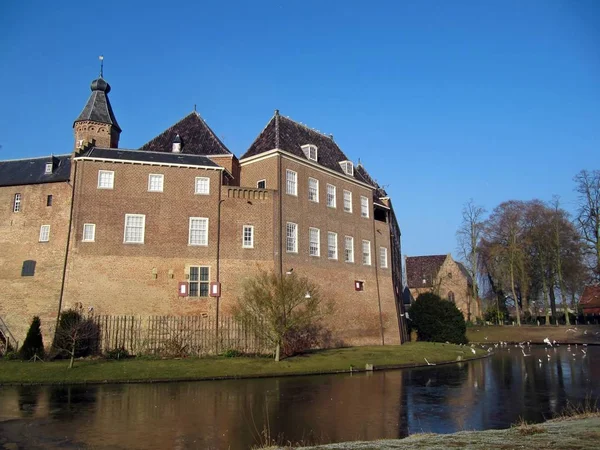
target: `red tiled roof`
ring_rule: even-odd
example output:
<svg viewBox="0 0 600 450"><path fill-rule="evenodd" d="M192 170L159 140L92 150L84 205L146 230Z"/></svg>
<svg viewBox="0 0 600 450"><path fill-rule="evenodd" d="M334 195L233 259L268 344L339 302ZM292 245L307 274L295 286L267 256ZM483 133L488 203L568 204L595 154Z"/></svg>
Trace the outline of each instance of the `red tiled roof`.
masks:
<svg viewBox="0 0 600 450"><path fill-rule="evenodd" d="M432 287L432 282L438 273L442 265L446 259L447 255L430 255L428 256L406 257L406 263L407 283L409 288Z"/></svg>

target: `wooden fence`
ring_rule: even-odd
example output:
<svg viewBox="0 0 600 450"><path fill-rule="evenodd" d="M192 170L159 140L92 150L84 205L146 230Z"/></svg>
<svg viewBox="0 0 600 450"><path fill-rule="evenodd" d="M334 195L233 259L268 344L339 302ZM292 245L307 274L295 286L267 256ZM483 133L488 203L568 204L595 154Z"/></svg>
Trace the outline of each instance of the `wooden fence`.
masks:
<svg viewBox="0 0 600 450"><path fill-rule="evenodd" d="M168 356L199 356L217 354L230 350L246 353L270 353L268 346L255 332L262 323L239 323L231 317L224 317L219 320L218 327L215 319L199 316L151 316L147 317L125 316L109 316L101 315L92 317L99 329L99 341L98 346L101 352L124 348L131 354L152 354Z"/></svg>

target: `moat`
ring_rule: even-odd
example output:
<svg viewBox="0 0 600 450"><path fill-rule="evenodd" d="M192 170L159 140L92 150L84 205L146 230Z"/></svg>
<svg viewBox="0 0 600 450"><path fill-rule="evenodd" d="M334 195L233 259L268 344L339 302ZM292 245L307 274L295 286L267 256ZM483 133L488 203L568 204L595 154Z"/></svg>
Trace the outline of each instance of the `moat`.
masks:
<svg viewBox="0 0 600 450"><path fill-rule="evenodd" d="M272 437L284 436L286 441L300 441L320 443L402 437L419 432L449 433L462 430L479 430L508 427L522 418L531 422L540 422L561 412L570 403L575 404L600 397L600 347L573 346L548 349L539 346L523 351L517 347L499 349L489 358L465 363L416 369L356 374L287 377L264 379L126 385L14 386L0 388L0 446L15 443L23 448L81 448L112 449L116 448L247 449L259 443L259 434L268 426Z"/></svg>

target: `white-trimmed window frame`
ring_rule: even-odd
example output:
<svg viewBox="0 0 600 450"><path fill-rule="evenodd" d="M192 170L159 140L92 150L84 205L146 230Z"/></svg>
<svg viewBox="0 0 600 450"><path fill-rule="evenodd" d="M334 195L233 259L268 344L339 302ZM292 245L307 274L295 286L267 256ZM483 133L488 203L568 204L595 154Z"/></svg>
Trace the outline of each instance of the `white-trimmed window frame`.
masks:
<svg viewBox="0 0 600 450"><path fill-rule="evenodd" d="M316 146L311 144L307 144L302 146L301 147L305 155L309 160L316 161L318 160L318 150Z"/></svg>
<svg viewBox="0 0 600 450"><path fill-rule="evenodd" d="M348 160L344 160L346 161L342 161L339 163L343 170L346 175L350 176L354 176L354 166L352 162Z"/></svg>
<svg viewBox="0 0 600 450"><path fill-rule="evenodd" d="M51 162L49 162L45 164L45 172L43 172L47 175L48 174L52 174L53 170L53 163Z"/></svg>
<svg viewBox="0 0 600 450"><path fill-rule="evenodd" d="M309 256L316 257L320 257L320 228L309 227ZM312 239L316 236L316 240Z"/></svg>
<svg viewBox="0 0 600 450"><path fill-rule="evenodd" d="M257 189L266 189L266 185L267 185L266 179L262 179L257 181ZM259 185L261 184L259 183L264 183L264 187L261 188Z"/></svg>
<svg viewBox="0 0 600 450"><path fill-rule="evenodd" d="M48 224L43 224L45 225L41 225L39 235L39 242L49 242L50 236L50 225Z"/></svg>
<svg viewBox="0 0 600 450"><path fill-rule="evenodd" d="M316 203L319 203L319 180L315 178L309 177L308 180L308 200Z"/></svg>
<svg viewBox="0 0 600 450"><path fill-rule="evenodd" d="M369 202L368 197L362 196L360 197L361 213L361 217L365 218L369 218Z"/></svg>
<svg viewBox="0 0 600 450"><path fill-rule="evenodd" d="M209 219L205 217L189 217L188 236L188 246L200 246L204 247L208 246L209 238ZM196 228L192 228L192 224L196 221L198 221L198 223L205 222L205 232L204 241L202 241L202 236L203 235L199 234L201 240L198 241L193 240L193 232L197 232L199 233L203 231L201 227Z"/></svg>
<svg viewBox="0 0 600 450"><path fill-rule="evenodd" d="M371 261L371 242L368 240L362 240L362 261L363 265L367 266L371 266L372 262Z"/></svg>
<svg viewBox="0 0 600 450"><path fill-rule="evenodd" d="M149 173L148 178L148 192L163 192L164 188L164 174ZM155 181L154 183L152 182Z"/></svg>
<svg viewBox="0 0 600 450"><path fill-rule="evenodd" d="M338 260L338 247L337 238L338 234L334 232L328 232L328 259L333 260ZM333 241L333 246L332 243L332 239ZM332 251L333 248L333 252Z"/></svg>
<svg viewBox="0 0 600 450"><path fill-rule="evenodd" d="M190 265L188 268L189 273L188 276L188 283L190 287L189 293L189 297L194 299L199 298L208 298L210 295L210 266L204 266ZM202 270L204 268L208 269L208 275L206 280L201 280ZM194 268L198 270L198 279L194 281L192 273ZM192 289L192 284L197 285L197 295L191 295ZM202 287L206 287L205 288L206 295L201 295Z"/></svg>
<svg viewBox="0 0 600 450"><path fill-rule="evenodd" d="M13 199L13 213L16 213L21 212L22 198L22 197L21 193L15 193Z"/></svg>
<svg viewBox="0 0 600 450"><path fill-rule="evenodd" d="M291 222L286 222L286 253L298 253L298 224Z"/></svg>
<svg viewBox="0 0 600 450"><path fill-rule="evenodd" d="M254 248L254 226L252 225L243 225L242 230L242 248ZM246 238L247 237L246 232L246 231L249 230L249 243Z"/></svg>
<svg viewBox="0 0 600 450"><path fill-rule="evenodd" d="M210 178L208 177L195 177L194 190L195 195L210 195ZM200 181L205 181L206 191L201 191L199 188L205 184L199 184Z"/></svg>
<svg viewBox="0 0 600 450"><path fill-rule="evenodd" d="M286 168L286 194L296 196L298 195L298 177L297 172Z"/></svg>
<svg viewBox="0 0 600 450"><path fill-rule="evenodd" d="M344 241L344 262L349 263L354 263L354 238L351 236L345 236Z"/></svg>
<svg viewBox="0 0 600 450"><path fill-rule="evenodd" d="M332 208L336 208L337 196L337 190L336 186L331 184L327 184L326 189L326 200L327 206Z"/></svg>
<svg viewBox="0 0 600 450"><path fill-rule="evenodd" d="M343 190L343 208L344 212L351 213L353 212L352 203L352 192L347 190Z"/></svg>
<svg viewBox="0 0 600 450"><path fill-rule="evenodd" d="M100 189L114 189L114 171L108 170L99 170L98 173L98 183L97 188ZM103 185L103 179L104 181L103 175L104 175L108 176L107 180L110 180L110 183L105 183L109 185Z"/></svg>
<svg viewBox="0 0 600 450"><path fill-rule="evenodd" d="M146 216L143 214L125 214L124 229L124 233L123 244L144 244L145 240L145 220ZM141 240L139 241L127 240L128 220L130 218L142 218L141 235ZM129 225L129 227L133 227L133 225Z"/></svg>
<svg viewBox="0 0 600 450"><path fill-rule="evenodd" d="M84 223L82 233L82 242L95 242L95 231L96 225L92 223ZM88 236L86 239L86 229L91 229L91 238Z"/></svg>
<svg viewBox="0 0 600 450"><path fill-rule="evenodd" d="M388 269L388 251L387 247L380 247L380 256L379 254L380 260L380 268Z"/></svg>

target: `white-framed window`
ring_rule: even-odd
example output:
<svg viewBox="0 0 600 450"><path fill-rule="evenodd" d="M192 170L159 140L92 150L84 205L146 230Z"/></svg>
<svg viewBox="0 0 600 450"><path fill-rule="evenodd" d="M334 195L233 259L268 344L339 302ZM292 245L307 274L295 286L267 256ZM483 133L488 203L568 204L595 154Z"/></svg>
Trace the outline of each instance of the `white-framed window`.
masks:
<svg viewBox="0 0 600 450"><path fill-rule="evenodd" d="M189 297L209 297L210 275L210 268L206 266L189 266Z"/></svg>
<svg viewBox="0 0 600 450"><path fill-rule="evenodd" d="M14 194L13 207L13 212L20 212L21 210L21 195L20 193L16 193Z"/></svg>
<svg viewBox="0 0 600 450"><path fill-rule="evenodd" d="M353 237L347 236L345 236L344 258L344 261L349 263L353 263L354 261L354 247L353 243L354 241Z"/></svg>
<svg viewBox="0 0 600 450"><path fill-rule="evenodd" d="M287 169L286 172L286 193L292 195L297 196L297 173L294 171Z"/></svg>
<svg viewBox="0 0 600 450"><path fill-rule="evenodd" d="M387 248L385 247L380 247L380 267L383 268L387 268L388 266L388 259Z"/></svg>
<svg viewBox="0 0 600 450"><path fill-rule="evenodd" d="M328 258L331 259L336 260L338 259L337 238L337 233L333 232L328 232Z"/></svg>
<svg viewBox="0 0 600 450"><path fill-rule="evenodd" d="M311 160L316 161L317 161L317 147L314 145L304 145L301 147L306 157Z"/></svg>
<svg viewBox="0 0 600 450"><path fill-rule="evenodd" d="M353 164L351 161L345 160L347 161L342 161L339 163L342 168L342 169L346 175L353 176Z"/></svg>
<svg viewBox="0 0 600 450"><path fill-rule="evenodd" d="M298 244L297 235L298 237L297 228L297 224L289 222L287 222L286 227L286 251L289 253L298 253Z"/></svg>
<svg viewBox="0 0 600 450"><path fill-rule="evenodd" d="M141 214L126 214L125 216L124 243L144 243L145 231L145 215Z"/></svg>
<svg viewBox="0 0 600 450"><path fill-rule="evenodd" d="M95 240L95 229L96 225L91 223L85 223L83 227L83 231L82 240L84 242L94 242Z"/></svg>
<svg viewBox="0 0 600 450"><path fill-rule="evenodd" d="M363 265L371 266L371 242L367 240L363 240L362 243L362 259Z"/></svg>
<svg viewBox="0 0 600 450"><path fill-rule="evenodd" d="M250 225L244 225L243 228L243 243L242 247L245 248L253 248L254 246L254 226Z"/></svg>
<svg viewBox="0 0 600 450"><path fill-rule="evenodd" d="M266 181L264 178L263 180L259 180L257 183L257 188L260 189L266 189Z"/></svg>
<svg viewBox="0 0 600 450"><path fill-rule="evenodd" d="M343 191L344 211L347 212L352 213L352 192L345 190Z"/></svg>
<svg viewBox="0 0 600 450"><path fill-rule="evenodd" d="M114 189L114 171L103 170L99 170L98 175L98 189Z"/></svg>
<svg viewBox="0 0 600 450"><path fill-rule="evenodd" d="M188 244L196 246L208 246L208 225L209 219L200 217L189 217L189 237Z"/></svg>
<svg viewBox="0 0 600 450"><path fill-rule="evenodd" d="M329 184L327 184L327 191L326 195L327 205L329 207L336 208L336 186Z"/></svg>
<svg viewBox="0 0 600 450"><path fill-rule="evenodd" d="M42 225L40 228L39 238L39 242L47 242L49 241L50 231L50 225Z"/></svg>
<svg viewBox="0 0 600 450"><path fill-rule="evenodd" d="M309 255L311 256L320 257L320 229L309 227Z"/></svg>
<svg viewBox="0 0 600 450"><path fill-rule="evenodd" d="M319 182L317 179L311 178L309 176L308 183L308 199L311 201L319 203Z"/></svg>
<svg viewBox="0 0 600 450"><path fill-rule="evenodd" d="M148 181L148 191L153 192L163 192L164 180L164 175L162 174L149 174Z"/></svg>
<svg viewBox="0 0 600 450"><path fill-rule="evenodd" d="M210 178L206 177L195 177L195 194L203 195L207 195L210 194Z"/></svg>
<svg viewBox="0 0 600 450"><path fill-rule="evenodd" d="M52 162L50 162L45 164L45 174L52 174L53 168L53 166Z"/></svg>
<svg viewBox="0 0 600 450"><path fill-rule="evenodd" d="M369 218L369 202L367 197L363 196L361 196L361 217L365 218Z"/></svg>

